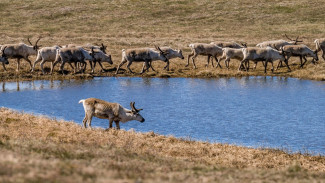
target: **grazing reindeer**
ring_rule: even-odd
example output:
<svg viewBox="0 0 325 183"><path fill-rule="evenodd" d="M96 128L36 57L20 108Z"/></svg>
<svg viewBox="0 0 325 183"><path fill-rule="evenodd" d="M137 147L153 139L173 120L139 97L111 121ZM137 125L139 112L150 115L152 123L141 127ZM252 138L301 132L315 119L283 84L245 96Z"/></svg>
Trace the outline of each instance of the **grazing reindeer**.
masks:
<svg viewBox="0 0 325 183"><path fill-rule="evenodd" d="M314 51L313 51L305 45L285 45L287 46L283 46L282 48L285 54L286 58L287 62L288 61L290 57L299 57L300 59L300 68L303 68L304 65L307 61L306 57L308 56L313 57L312 63L313 62L314 64L314 60L318 61L317 49ZM302 57L305 61L305 62L302 61ZM279 63L277 69L279 68L280 62Z"/></svg>
<svg viewBox="0 0 325 183"><path fill-rule="evenodd" d="M85 116L83 120L83 124L86 129L86 124L88 121L88 125L91 129L91 125L92 117L94 116L101 119L108 119L109 121L109 128L112 128L113 122L114 121L117 129L120 129L119 121L120 122L124 123L132 120L136 120L140 122L144 122L146 120L138 113L143 109L136 109L134 105L135 101L130 103L131 110L125 108L120 105L121 104L116 103L112 103L102 100L94 98L87 98L89 99L84 99L79 101L79 103L82 103L84 108L85 114Z"/></svg>
<svg viewBox="0 0 325 183"><path fill-rule="evenodd" d="M246 66L242 64L251 60L255 62L264 61L265 61L264 68L265 68L264 73L266 73L267 65L268 62L271 62L272 66L272 74L274 69L273 64L273 62L276 60L284 61L289 71L291 71L290 66L289 68L288 63L284 55L284 51L282 50L281 52L270 47L266 47L268 48L242 48L242 51L244 56L238 69L239 71L243 65L245 68Z"/></svg>
<svg viewBox="0 0 325 183"><path fill-rule="evenodd" d="M10 64L9 63L7 56L4 52L4 51L6 48L6 46L2 48L1 53L2 53L0 57L0 62L1 62L4 69L6 71L5 63L6 64Z"/></svg>
<svg viewBox="0 0 325 183"><path fill-rule="evenodd" d="M6 44L1 47L6 46L5 53L8 58L16 58L17 60L17 71L19 71L20 67L20 59L22 59L22 58L28 62L30 66L30 67L32 71L32 64L28 57L31 55L37 55L38 48L41 47L37 45L40 39L39 37L34 46L30 41L28 37L28 42L32 45L30 46L29 46L23 43L15 44Z"/></svg>
<svg viewBox="0 0 325 183"><path fill-rule="evenodd" d="M100 66L102 70L100 71L104 72L105 72L105 71L101 63L102 62L106 62L112 65L113 63L111 57L112 56L105 53L107 52L104 52L100 49L96 49L95 52L93 47L92 49L91 49L94 54L94 58L93 60L89 60L91 68L92 71L90 72L94 73L94 69L96 66L97 61ZM94 65L93 67L92 63L93 61Z"/></svg>
<svg viewBox="0 0 325 183"><path fill-rule="evenodd" d="M135 73L130 69L130 65L134 62L144 62L146 66L146 67L145 71L144 68L142 69L141 74L148 70L150 67L150 62L154 60L161 60L165 62L168 62L168 58L165 56L169 53L163 51L158 47L156 46L157 51L150 48L144 48L126 49L128 50L123 49L122 52L122 60L117 69L115 74L118 74L118 72L121 66L128 62L127 66L128 70L132 73Z"/></svg>
<svg viewBox="0 0 325 183"><path fill-rule="evenodd" d="M194 59L199 55L209 56L208 57L206 67L208 67L210 58L211 57L215 58L217 65L216 67L220 66L221 69L221 66L217 58L217 56L221 56L223 52L221 47L218 46L214 44L196 43L194 43L189 45L192 51L191 54L188 55L187 64L184 66L187 67L189 66L189 60L191 56L192 58L192 62L195 69L197 68L195 64ZM213 60L211 61L213 67L214 67Z"/></svg>
<svg viewBox="0 0 325 183"><path fill-rule="evenodd" d="M160 47L162 51L167 53L166 56L166 57L168 60L166 66L163 68L166 69L168 72L169 70L169 60L175 58L179 58L184 59L184 57L182 53L182 50L176 50L169 47ZM152 66L152 65L151 61L149 64L151 69L154 71L155 71ZM150 48L157 51L159 51L154 48ZM144 63L143 66L143 70L145 66L145 65ZM153 59L152 61L154 61Z"/></svg>
<svg viewBox="0 0 325 183"><path fill-rule="evenodd" d="M313 42L316 44L316 50L318 51L322 51L322 57L325 62L325 38L320 38L322 39L317 39Z"/></svg>

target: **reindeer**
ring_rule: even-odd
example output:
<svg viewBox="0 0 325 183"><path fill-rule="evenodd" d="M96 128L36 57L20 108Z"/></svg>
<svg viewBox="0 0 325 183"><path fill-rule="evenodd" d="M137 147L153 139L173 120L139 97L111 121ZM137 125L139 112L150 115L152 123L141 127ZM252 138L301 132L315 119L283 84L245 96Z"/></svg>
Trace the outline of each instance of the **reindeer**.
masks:
<svg viewBox="0 0 325 183"><path fill-rule="evenodd" d="M303 68L304 65L307 61L306 57L309 56L313 57L312 63L314 63L314 60L318 61L317 49L314 51L313 51L305 45L285 45L287 46L283 46L282 49L284 51L286 58L287 62L288 61L290 57L299 57L300 59L300 68ZM279 68L280 62L278 63L277 69ZM305 62L302 61L302 57L305 61Z"/></svg>
<svg viewBox="0 0 325 183"><path fill-rule="evenodd" d="M209 56L208 57L206 67L208 67L210 58L211 57L215 58L217 65L216 67L220 66L221 69L221 65L219 63L219 59L218 61L217 56L221 56L223 52L221 47L218 46L214 44L196 43L194 43L189 45L192 51L191 54L188 55L187 64L184 66L187 67L189 66L189 60L191 56L192 58L192 62L195 70L197 68L195 64L194 59L199 55ZM212 65L214 68L213 60L212 62L211 61Z"/></svg>
<svg viewBox="0 0 325 183"><path fill-rule="evenodd" d="M101 63L102 62L107 62L112 65L113 63L111 57L112 56L105 53L107 52L104 52L100 49L96 49L95 52L93 47L92 49L91 49L94 55L94 59L90 60L89 60L92 71L90 72L94 73L94 69L96 66L97 61L100 66L102 70L100 71L104 72L105 72L105 71ZM94 65L93 67L92 63L93 61Z"/></svg>
<svg viewBox="0 0 325 183"><path fill-rule="evenodd" d="M276 48L280 48L286 45L297 45L297 43L302 42L303 42L302 40L298 40L299 38L299 36L294 40L290 38L285 34L285 37L291 41L279 40L266 41L261 43L259 43L257 44L256 47L265 48L268 46L272 47L276 49Z"/></svg>
<svg viewBox="0 0 325 183"><path fill-rule="evenodd" d="M160 47L162 51L167 53L166 57L168 60L166 66L164 67L164 71L166 68L168 72L169 70L169 60L175 58L179 58L184 59L184 57L182 53L182 50L176 50L169 47ZM153 67L152 68L152 63L150 62L149 64L151 69L154 71L155 71ZM158 51L160 51L154 48L151 48L153 50ZM145 62L143 65L143 70L145 66ZM154 61L153 59L152 61Z"/></svg>
<svg viewBox="0 0 325 183"><path fill-rule="evenodd" d="M244 56L242 50L243 49L231 48L222 48L223 53L220 59L218 60L220 61L225 58L226 58L225 61L224 61L227 68L228 70L229 68L229 63L231 58L232 58L236 59L240 61L242 60Z"/></svg>
<svg viewBox="0 0 325 183"><path fill-rule="evenodd" d="M284 51L282 49L281 52L270 47L266 47L268 48L242 48L242 51L244 56L238 69L239 71L243 65L245 68L246 66L242 64L251 60L257 62L261 61L265 61L264 66L264 73L266 73L267 66L268 62L271 62L272 66L272 74L274 70L273 63L276 60L284 61L289 71L291 71L291 70L286 59L284 55Z"/></svg>
<svg viewBox="0 0 325 183"><path fill-rule="evenodd" d="M89 54L87 51L80 47L73 47L71 48L62 48L58 50L57 51L55 62L54 61L53 67L59 62L61 61L60 71L64 74L63 69L65 63L73 63L75 64L74 73L76 73L77 63L79 62L84 64L86 65L88 64L84 61L87 60L93 60L94 58L94 54L93 52ZM85 70L81 71L84 72L84 71ZM52 75L52 72L51 73Z"/></svg>
<svg viewBox="0 0 325 183"><path fill-rule="evenodd" d="M9 58L16 58L17 60L17 69L15 70L19 71L20 67L20 59L22 59L22 58L28 62L30 66L31 70L33 69L32 64L28 57L32 55L36 55L38 50L40 46L38 45L37 45L39 41L42 38L38 38L34 46L29 39L29 38L27 39L31 46L29 46L23 43L15 44L6 44L1 47L6 47L5 52L6 56Z"/></svg>
<svg viewBox="0 0 325 183"><path fill-rule="evenodd" d="M5 64L9 64L9 62L7 56L4 51L5 51L6 47L7 46L3 47L1 50L1 54L2 53L0 57L0 62L1 62L4 69L6 72L6 69Z"/></svg>
<svg viewBox="0 0 325 183"><path fill-rule="evenodd" d="M146 120L138 113L143 109L136 109L134 105L135 105L135 101L130 103L131 110L127 109L123 107L118 103L112 103L102 100L95 98L89 98L87 99L83 99L78 102L82 103L84 108L85 114L85 116L83 120L83 124L85 128L87 128L86 124L88 121L88 125L91 129L91 125L92 117L94 116L101 119L108 119L109 121L109 128L112 128L113 122L114 121L117 129L121 129L119 124L120 120L123 123L133 120L136 120L140 122L144 122Z"/></svg>
<svg viewBox="0 0 325 183"><path fill-rule="evenodd" d="M225 48L235 48L240 49L246 47L247 47L247 43L243 43L239 44L235 42L231 42L219 41L215 41L217 42L212 42L209 44L214 44L220 47Z"/></svg>
<svg viewBox="0 0 325 183"><path fill-rule="evenodd" d="M121 66L128 62L127 66L128 70L132 73L135 73L130 69L130 65L134 62L144 62L146 66L146 69L142 68L142 70L140 74L144 73L144 71L148 71L150 62L154 60L161 60L165 62L168 62L168 58L165 56L169 53L163 51L158 47L156 46L157 51L150 48L144 48L126 49L128 50L123 49L122 52L122 60L117 69L115 74L118 74L118 72Z"/></svg>
<svg viewBox="0 0 325 183"><path fill-rule="evenodd" d="M285 37L289 40L291 41L282 40L278 40L266 41L258 44L255 46L262 48L266 48L268 46L273 47L271 48L277 49L282 47L286 45L296 45L301 42L303 42L302 40L298 40L299 38L299 36L297 36L295 40L294 40L290 38L285 34ZM282 63L282 61L279 62L281 68L283 66Z"/></svg>
<svg viewBox="0 0 325 183"><path fill-rule="evenodd" d="M53 66L56 56L57 52L60 48L61 47L56 45L52 47L44 47L39 50L38 51L37 57L34 63L31 71L33 72L35 68L35 66L38 62L42 62L40 63L41 69L43 74L45 74L43 66L45 62L51 62L51 72L50 70L51 74L53 70ZM69 63L72 68L73 68L71 64L72 63Z"/></svg>
<svg viewBox="0 0 325 183"><path fill-rule="evenodd" d="M321 39L317 39L313 42L316 44L316 50L318 51L322 51L322 57L325 62L325 38L319 38Z"/></svg>
<svg viewBox="0 0 325 183"><path fill-rule="evenodd" d="M85 49L86 50L90 51L92 49L98 49L105 53L106 55L106 50L107 46L106 46L102 43L101 42L101 46L98 46L87 43L87 44L84 45L70 44L63 46L63 48L72 47L81 47Z"/></svg>

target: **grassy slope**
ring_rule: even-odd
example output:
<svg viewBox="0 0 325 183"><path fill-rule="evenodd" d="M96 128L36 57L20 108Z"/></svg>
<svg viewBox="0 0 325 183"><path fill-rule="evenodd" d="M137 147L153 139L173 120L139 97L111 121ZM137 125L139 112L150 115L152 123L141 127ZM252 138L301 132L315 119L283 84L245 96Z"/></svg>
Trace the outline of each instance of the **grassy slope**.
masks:
<svg viewBox="0 0 325 183"><path fill-rule="evenodd" d="M253 181L260 182L300 182L325 181L325 157L296 154L288 154L280 150L262 149L253 149L223 144L213 144L157 135L153 132L145 133L137 133L132 131L114 130L105 131L101 129L85 129L73 122L58 121L44 117L38 117L28 114L14 112L4 108L0 108L0 182L105 182L109 181L122 182L132 182L136 180L140 182L203 182L249 182Z"/></svg>
<svg viewBox="0 0 325 183"><path fill-rule="evenodd" d="M238 0L222 1L208 0L204 1L196 0L186 0L180 1L172 0L160 1L144 0L140 1L136 0L111 1L101 0L97 1L55 0L33 1L1 0L0 5L1 28L0 43L16 43L21 41L26 42L26 37L31 36L35 39L40 35L44 37L40 43L45 46L57 44L63 45L70 43L106 43L113 58L114 66L104 65L109 69L113 70L120 61L121 49L158 45L166 45L183 49L185 58L189 53L188 44L194 42L209 42L217 40L233 40L247 43L252 46L261 41L276 39L285 39L284 33L294 37L299 35L307 45L314 49L313 39L324 37L325 15L323 11L325 4L317 0L282 1L264 0L243 2ZM237 72L238 63L234 61L231 71L210 68L204 69L205 58L199 56L198 61L200 68L194 71L190 68L184 68L185 61L177 59L172 61L171 72L162 71L162 64L154 63L159 68L157 73L152 72L144 76L201 77L238 76L247 75L247 73ZM308 65L306 69L297 69L297 65L293 66L294 72L288 73L282 68L276 75L323 80L325 79L325 65L323 61L318 66ZM15 73L15 61L11 62L10 74L0 73L0 78L4 79L21 78L43 79L39 72L32 75L25 72ZM249 75L264 75L261 68L257 71L248 72ZM139 71L141 64L134 64L132 67ZM112 76L111 72L97 75Z"/></svg>

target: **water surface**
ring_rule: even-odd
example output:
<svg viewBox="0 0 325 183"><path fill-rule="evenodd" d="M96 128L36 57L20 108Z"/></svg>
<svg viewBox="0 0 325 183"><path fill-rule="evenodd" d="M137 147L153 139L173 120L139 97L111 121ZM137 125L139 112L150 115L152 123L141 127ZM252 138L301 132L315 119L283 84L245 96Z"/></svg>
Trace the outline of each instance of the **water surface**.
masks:
<svg viewBox="0 0 325 183"><path fill-rule="evenodd" d="M142 123L134 121L121 124L121 128L128 130L132 128L141 132L153 131L160 134L176 136L205 141L227 143L255 147L266 147L283 148L293 152L299 151L325 155L325 83L321 82L277 77L246 77L242 78L202 79L178 78L170 78L166 79L156 78L97 78L85 81L42 81L20 82L0 82L0 106L41 114L74 121L81 124L84 114L82 105L77 102L84 98L94 97L113 102L117 102L128 108L131 101L135 101L135 106L144 109L141 113L147 122ZM108 120L93 118L92 126L108 128Z"/></svg>

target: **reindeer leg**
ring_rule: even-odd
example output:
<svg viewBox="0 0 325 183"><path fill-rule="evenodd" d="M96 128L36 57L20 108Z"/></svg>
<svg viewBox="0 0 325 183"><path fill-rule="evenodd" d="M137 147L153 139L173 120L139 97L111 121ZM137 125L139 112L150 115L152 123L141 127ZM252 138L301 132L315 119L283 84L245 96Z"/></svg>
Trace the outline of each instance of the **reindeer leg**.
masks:
<svg viewBox="0 0 325 183"><path fill-rule="evenodd" d="M152 61L145 61L144 64L145 62L146 69L144 69L144 66L141 72L139 73L142 74L147 71L148 71L150 67L149 63Z"/></svg>
<svg viewBox="0 0 325 183"><path fill-rule="evenodd" d="M86 124L88 120L88 118L87 113L86 113L84 118L82 122L83 122L84 129L85 128L87 128Z"/></svg>
<svg viewBox="0 0 325 183"><path fill-rule="evenodd" d="M2 62L3 67L5 71L7 71L4 63Z"/></svg>
<svg viewBox="0 0 325 183"><path fill-rule="evenodd" d="M157 71L153 68L152 63L152 61L151 61L147 63L149 64L149 66L147 70L148 72L149 70L150 67L155 73ZM145 65L145 64L144 63L144 65Z"/></svg>
<svg viewBox="0 0 325 183"><path fill-rule="evenodd" d="M247 60L242 60L240 63L239 68L238 66L238 71L241 71L242 66L243 68L243 63Z"/></svg>
<svg viewBox="0 0 325 183"><path fill-rule="evenodd" d="M195 54L192 58L192 62L194 69L198 69L197 68L195 64L195 60L194 60L197 56L197 54Z"/></svg>
<svg viewBox="0 0 325 183"><path fill-rule="evenodd" d="M121 63L119 64L117 69L115 73L116 74L118 74L118 72L121 66L125 64L127 61L126 59L122 59Z"/></svg>
<svg viewBox="0 0 325 183"><path fill-rule="evenodd" d="M23 58L29 63L30 67L30 72L33 68L32 64L28 57L27 58Z"/></svg>
<svg viewBox="0 0 325 183"><path fill-rule="evenodd" d="M113 118L110 118L109 121L109 128L112 128L113 124Z"/></svg>
<svg viewBox="0 0 325 183"><path fill-rule="evenodd" d="M301 58L300 57L301 61L301 65L300 68L304 68L303 67L307 61L306 57L305 56ZM302 58L306 61L302 63Z"/></svg>
<svg viewBox="0 0 325 183"><path fill-rule="evenodd" d="M128 68L129 72L134 73L130 68L130 66L132 63L133 62L128 62L127 66L127 70Z"/></svg>
<svg viewBox="0 0 325 183"><path fill-rule="evenodd" d="M170 63L168 58L166 66L164 67L164 71L165 70L169 71L169 65Z"/></svg>
<svg viewBox="0 0 325 183"><path fill-rule="evenodd" d="M190 57L194 56L194 52L192 50L192 53L188 55L187 64L184 66L187 67L189 66L189 61Z"/></svg>
<svg viewBox="0 0 325 183"><path fill-rule="evenodd" d="M228 71L229 69L230 58L227 57L224 62L227 68ZM220 60L221 62L221 59Z"/></svg>
<svg viewBox="0 0 325 183"><path fill-rule="evenodd" d="M284 61L287 67L289 72L291 71L291 70L288 64L288 60L286 60Z"/></svg>
<svg viewBox="0 0 325 183"><path fill-rule="evenodd" d="M274 72L274 68L273 61L272 59L271 63L272 69L271 67L272 74Z"/></svg>
<svg viewBox="0 0 325 183"><path fill-rule="evenodd" d="M64 70L63 70L65 62L62 62L60 68L60 70L64 76Z"/></svg>
<svg viewBox="0 0 325 183"><path fill-rule="evenodd" d="M20 67L19 69L20 63L20 58L17 58L17 67L16 71L19 71Z"/></svg>
<svg viewBox="0 0 325 183"><path fill-rule="evenodd" d="M105 71L101 63L102 62L98 62L98 64L99 64L101 68L101 72L105 72ZM95 68L96 63L95 61L94 68Z"/></svg>
<svg viewBox="0 0 325 183"><path fill-rule="evenodd" d="M41 60L39 56L38 58L40 59L35 60L35 63L34 61L33 66L31 72L34 72L34 69L37 63L43 61L41 62L45 61L42 59Z"/></svg>
<svg viewBox="0 0 325 183"><path fill-rule="evenodd" d="M217 63L216 68L219 66L222 70L222 66L220 64L220 59L219 61L216 55L214 57Z"/></svg>
<svg viewBox="0 0 325 183"><path fill-rule="evenodd" d="M264 73L266 73L266 72L268 61L266 59L264 67L265 68Z"/></svg>
<svg viewBox="0 0 325 183"><path fill-rule="evenodd" d="M45 72L43 66L45 62L43 59L41 63L40 62L41 69L43 74L45 75ZM52 61L51 68L51 73L53 69L53 63ZM34 65L33 68L34 70ZM35 63L34 62L34 64L35 64Z"/></svg>
<svg viewBox="0 0 325 183"><path fill-rule="evenodd" d="M212 56L208 55L207 60L207 64L205 65L206 67L207 68L209 64L210 58ZM212 60L212 62L213 62L213 61Z"/></svg>
<svg viewBox="0 0 325 183"><path fill-rule="evenodd" d="M90 62L89 60L89 62L91 69L91 73L94 73L94 70L96 62L94 62L94 67L91 60Z"/></svg>
<svg viewBox="0 0 325 183"><path fill-rule="evenodd" d="M116 127L119 131L120 128L119 121L115 121Z"/></svg>

